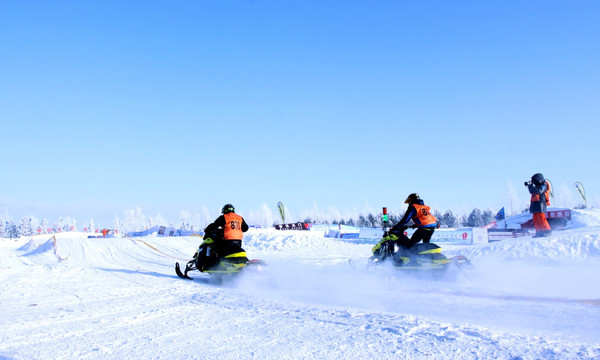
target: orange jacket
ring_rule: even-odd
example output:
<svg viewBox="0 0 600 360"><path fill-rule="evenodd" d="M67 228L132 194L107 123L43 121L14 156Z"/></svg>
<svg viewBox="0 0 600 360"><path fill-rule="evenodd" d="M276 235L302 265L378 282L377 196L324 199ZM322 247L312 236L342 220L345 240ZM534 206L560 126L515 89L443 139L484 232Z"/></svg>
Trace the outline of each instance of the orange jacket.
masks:
<svg viewBox="0 0 600 360"><path fill-rule="evenodd" d="M430 207L425 205L422 199L419 199L415 201L410 203L407 210L402 218L390 231L390 233L397 234L404 232L403 227L407 225L411 220L415 223L416 227L421 228L435 229L437 226L437 220L430 212Z"/></svg>
<svg viewBox="0 0 600 360"><path fill-rule="evenodd" d="M242 225L244 221L243 218L235 213L231 212L223 215L225 219L225 226L223 227L224 233L223 240L240 240L243 238L243 234Z"/></svg>
<svg viewBox="0 0 600 360"><path fill-rule="evenodd" d="M415 223L421 226L425 226L437 223L437 219L430 213L430 207L428 206L415 203L411 205L414 206L416 210L416 215L412 218Z"/></svg>
<svg viewBox="0 0 600 360"><path fill-rule="evenodd" d="M538 186L531 184L528 187L529 191L531 195L530 206L530 213L546 212L546 207L551 205L549 200L550 196L550 183L546 181Z"/></svg>

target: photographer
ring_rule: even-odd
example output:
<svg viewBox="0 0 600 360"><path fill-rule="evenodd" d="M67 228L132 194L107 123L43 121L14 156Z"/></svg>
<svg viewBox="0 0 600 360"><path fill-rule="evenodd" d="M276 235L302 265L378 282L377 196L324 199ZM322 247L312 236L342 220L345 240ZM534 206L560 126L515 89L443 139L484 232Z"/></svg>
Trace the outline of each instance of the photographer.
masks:
<svg viewBox="0 0 600 360"><path fill-rule="evenodd" d="M531 181L525 182L524 184L528 189L531 196L530 211L533 215L533 221L536 232L534 237L545 237L551 235L551 228L545 216L546 209L550 204L549 200L550 186L541 173L536 173L531 177Z"/></svg>

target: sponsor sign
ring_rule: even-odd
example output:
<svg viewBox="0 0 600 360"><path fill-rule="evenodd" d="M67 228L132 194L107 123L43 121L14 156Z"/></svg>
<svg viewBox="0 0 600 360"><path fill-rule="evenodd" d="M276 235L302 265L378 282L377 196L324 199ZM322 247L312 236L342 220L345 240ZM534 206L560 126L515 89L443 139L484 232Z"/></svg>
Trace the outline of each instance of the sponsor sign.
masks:
<svg viewBox="0 0 600 360"><path fill-rule="evenodd" d="M436 229L430 241L434 243L450 242L462 244L469 244L488 243L488 234L487 229L479 228L466 228L464 229ZM410 238L416 229L409 229L404 233Z"/></svg>
<svg viewBox="0 0 600 360"><path fill-rule="evenodd" d="M296 222L298 223L280 224L276 224L275 227L276 230L309 230L310 228L310 224L301 222Z"/></svg>

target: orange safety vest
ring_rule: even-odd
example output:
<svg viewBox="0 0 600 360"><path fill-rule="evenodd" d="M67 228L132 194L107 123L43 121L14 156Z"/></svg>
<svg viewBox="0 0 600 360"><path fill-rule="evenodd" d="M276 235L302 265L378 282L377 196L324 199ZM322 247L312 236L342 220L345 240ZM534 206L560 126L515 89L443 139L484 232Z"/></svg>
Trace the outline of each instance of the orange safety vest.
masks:
<svg viewBox="0 0 600 360"><path fill-rule="evenodd" d="M223 215L225 219L224 233L223 240L241 240L243 237L243 233L242 228L243 218L235 213L231 212Z"/></svg>
<svg viewBox="0 0 600 360"><path fill-rule="evenodd" d="M430 213L430 207L425 205L413 204L411 205L415 207L417 215L413 217L413 221L417 224L422 225L427 225L432 224L437 222L436 218ZM417 222L415 219L416 217L418 220Z"/></svg>
<svg viewBox="0 0 600 360"><path fill-rule="evenodd" d="M546 192L544 193L546 205L549 206L550 206L549 196L550 194L550 183L548 182L546 182L547 188ZM532 202L536 202L540 201L540 195L538 194L533 194L530 201Z"/></svg>

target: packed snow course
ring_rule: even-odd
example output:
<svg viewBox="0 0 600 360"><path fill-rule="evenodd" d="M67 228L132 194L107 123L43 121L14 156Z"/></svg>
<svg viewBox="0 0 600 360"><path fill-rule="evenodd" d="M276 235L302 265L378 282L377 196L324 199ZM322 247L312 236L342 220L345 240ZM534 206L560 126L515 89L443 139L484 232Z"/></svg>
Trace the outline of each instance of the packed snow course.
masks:
<svg viewBox="0 0 600 360"><path fill-rule="evenodd" d="M600 210L574 210L573 225L546 238L524 237L477 245L440 244L446 256L466 255L474 266L467 274L454 269L441 279L417 277L386 267L366 268L372 244L349 243L307 231L249 230L243 244L250 258L259 258L269 263L264 272L243 274L229 283L216 285L195 271L193 281L179 279L174 272L174 263L188 261L202 240L198 237L89 238L84 233L69 233L0 240L0 305L0 359L390 359L600 359ZM356 266L348 266L351 258Z"/></svg>

